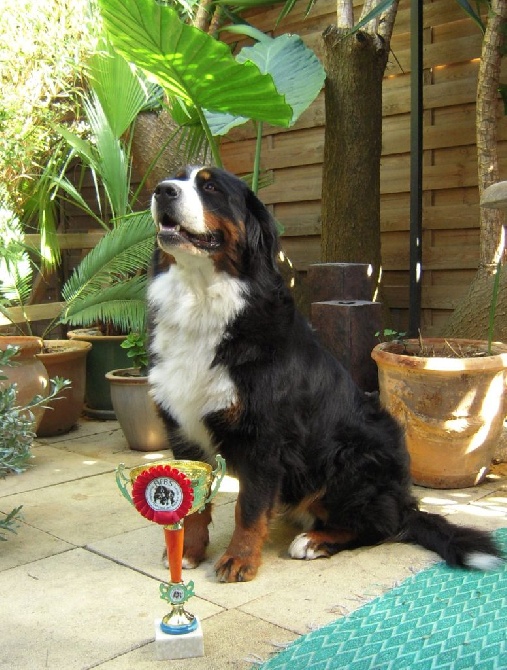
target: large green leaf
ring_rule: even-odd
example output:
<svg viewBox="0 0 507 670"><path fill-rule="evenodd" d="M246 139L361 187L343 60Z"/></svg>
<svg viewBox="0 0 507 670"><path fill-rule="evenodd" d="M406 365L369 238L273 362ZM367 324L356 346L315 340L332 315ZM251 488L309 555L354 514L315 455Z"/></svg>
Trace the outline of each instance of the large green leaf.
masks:
<svg viewBox="0 0 507 670"><path fill-rule="evenodd" d="M285 34L275 38L263 36L261 40L251 47L244 47L237 56L238 62L244 63L251 61L256 63L261 72L271 74L278 90L285 95L285 99L292 108L293 112L289 125L293 125L302 113L313 101L321 90L325 80L325 73L324 69L314 52L306 46L299 36ZM228 114L219 114L206 111L206 117L210 128L213 135L224 135L231 128L245 122L247 118ZM237 26L239 32L242 26Z"/></svg>
<svg viewBox="0 0 507 670"><path fill-rule="evenodd" d="M171 7L159 4L154 0L98 0L104 21L114 46L127 59L156 78L170 96L179 97L185 102L201 109L226 112L287 127L292 117L292 110L276 89L271 76L262 74L253 62L238 63L231 54L229 47L198 29L183 23Z"/></svg>

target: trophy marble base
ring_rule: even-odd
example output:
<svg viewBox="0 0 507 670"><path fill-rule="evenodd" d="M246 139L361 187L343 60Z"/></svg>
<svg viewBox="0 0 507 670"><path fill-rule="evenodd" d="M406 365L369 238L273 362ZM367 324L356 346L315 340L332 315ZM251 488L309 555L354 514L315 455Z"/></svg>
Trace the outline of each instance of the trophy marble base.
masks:
<svg viewBox="0 0 507 670"><path fill-rule="evenodd" d="M201 625L199 620L197 620L197 628L191 632L179 635L169 634L162 631L160 627L161 619L155 619L155 647L157 660L170 660L196 657L200 657L204 655L203 635Z"/></svg>

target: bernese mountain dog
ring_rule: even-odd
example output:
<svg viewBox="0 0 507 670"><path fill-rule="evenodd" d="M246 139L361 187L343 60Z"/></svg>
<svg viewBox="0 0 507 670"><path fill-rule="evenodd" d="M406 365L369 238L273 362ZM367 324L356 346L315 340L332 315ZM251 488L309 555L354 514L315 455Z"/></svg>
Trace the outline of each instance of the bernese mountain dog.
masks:
<svg viewBox="0 0 507 670"><path fill-rule="evenodd" d="M325 349L304 317L299 313L277 267L278 242L276 226L268 210L242 180L216 167L190 167L158 185L152 199L152 214L159 231L148 295L150 318L151 392L168 429L175 458L213 462L219 451L240 483L235 512L235 528L228 548L216 564L217 578L225 582L248 581L256 576L272 516L290 510L306 525L289 546L289 555L296 560L328 557L341 550L388 541L416 543L441 555L448 564L492 570L501 562L499 551L488 532L455 525L441 516L421 511L411 492L409 458L400 426L373 396L360 391L342 365ZM205 558L211 512L211 506L185 519L184 567L194 568Z"/></svg>

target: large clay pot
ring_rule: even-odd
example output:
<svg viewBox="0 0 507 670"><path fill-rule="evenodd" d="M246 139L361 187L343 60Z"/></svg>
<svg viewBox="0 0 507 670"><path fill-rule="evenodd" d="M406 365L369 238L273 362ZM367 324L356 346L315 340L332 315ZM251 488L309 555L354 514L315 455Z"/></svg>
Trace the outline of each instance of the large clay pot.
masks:
<svg viewBox="0 0 507 670"><path fill-rule="evenodd" d="M48 407L37 430L37 435L41 437L50 436L66 433L76 425L83 410L84 403L86 376L86 357L92 347L91 343L78 340L45 340L43 352L37 355L44 365L51 379L58 376L70 381L71 385L60 392L59 397L49 402Z"/></svg>
<svg viewBox="0 0 507 670"><path fill-rule="evenodd" d="M129 445L131 449L142 451L158 451L170 448L166 429L162 420L156 410L155 405L149 393L148 378L139 374L139 368L113 369L105 375L111 386L111 397L115 413Z"/></svg>
<svg viewBox="0 0 507 670"><path fill-rule="evenodd" d="M0 349L4 351L10 345L19 347L18 353L11 359L15 365L3 366L1 375L8 378L0 381L0 388L4 388L9 385L15 383L17 387L16 403L20 406L27 405L36 396L40 395L44 397L49 394L49 377L45 367L37 357L43 348L43 339L33 336L0 336ZM35 418L35 427L37 428L42 420L45 408L41 406L31 410Z"/></svg>
<svg viewBox="0 0 507 670"><path fill-rule="evenodd" d="M411 459L411 472L414 483L434 488L459 488L472 486L481 482L488 472L496 446L502 432L505 413L505 391L507 363L507 346L496 342L493 346L493 355L467 357L472 350L487 351L487 342L471 340L424 338L424 348L434 351L436 356L418 356L419 340L380 343L373 350L372 355L378 366L380 397L382 403L398 420L405 430L407 446ZM464 353L466 357L451 357L451 351Z"/></svg>
<svg viewBox="0 0 507 670"><path fill-rule="evenodd" d="M112 336L102 335L98 329L80 329L67 332L70 339L89 342L93 345L86 359L86 382L84 411L86 415L98 419L116 419L111 398L110 386L105 378L105 374L112 369L129 366L130 361L127 355L127 351L120 346L126 336Z"/></svg>

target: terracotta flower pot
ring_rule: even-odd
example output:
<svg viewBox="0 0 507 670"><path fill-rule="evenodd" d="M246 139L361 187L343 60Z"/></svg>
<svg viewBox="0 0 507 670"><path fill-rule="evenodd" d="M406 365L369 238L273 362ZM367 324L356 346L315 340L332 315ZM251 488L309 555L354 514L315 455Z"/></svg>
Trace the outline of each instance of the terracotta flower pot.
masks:
<svg viewBox="0 0 507 670"><path fill-rule="evenodd" d="M49 389L49 376L43 364L36 356L43 350L43 342L41 338L33 336L0 336L0 348L3 352L10 345L19 347L18 353L12 360L16 365L2 367L2 375L8 379L0 380L0 389L14 383L17 384L17 404L21 406L28 404L35 396L40 395L44 397L48 395ZM41 406L32 410L35 420L36 429L42 420L45 408Z"/></svg>
<svg viewBox="0 0 507 670"><path fill-rule="evenodd" d="M139 368L113 369L105 375L111 386L111 398L115 413L129 445L131 449L141 451L157 451L169 449L168 436L163 422L156 410L155 405L149 393L148 377L139 375Z"/></svg>
<svg viewBox="0 0 507 670"><path fill-rule="evenodd" d="M391 342L381 343L373 349L372 356L378 367L380 395L381 402L398 420L405 429L407 446L411 459L411 472L414 483L434 488L459 488L472 486L481 482L488 472L495 448L502 431L505 414L505 391L507 363L507 346L495 342L492 356L449 357L449 343L454 351L466 353L474 349L486 351L486 342L470 340L449 340L424 338L424 346L436 354L428 357L416 355L419 348L419 340L408 340L402 343Z"/></svg>
<svg viewBox="0 0 507 670"><path fill-rule="evenodd" d="M37 435L42 437L66 433L76 425L83 410L86 378L86 356L92 347L91 343L77 340L44 340L44 350L37 355L44 365L50 378L60 377L70 380L71 386L62 390L58 398L50 401L47 409L37 430Z"/></svg>

